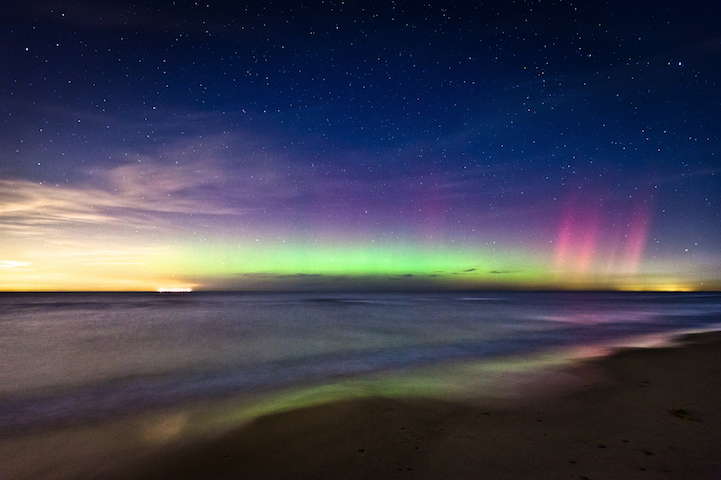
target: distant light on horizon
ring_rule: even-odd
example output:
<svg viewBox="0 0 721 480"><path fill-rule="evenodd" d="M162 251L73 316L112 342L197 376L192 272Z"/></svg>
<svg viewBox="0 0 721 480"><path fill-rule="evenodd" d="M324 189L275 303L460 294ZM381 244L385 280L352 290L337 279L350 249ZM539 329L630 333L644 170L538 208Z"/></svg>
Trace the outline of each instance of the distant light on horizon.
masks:
<svg viewBox="0 0 721 480"><path fill-rule="evenodd" d="M188 293L192 291L192 289L190 288L159 288L158 291L160 293Z"/></svg>

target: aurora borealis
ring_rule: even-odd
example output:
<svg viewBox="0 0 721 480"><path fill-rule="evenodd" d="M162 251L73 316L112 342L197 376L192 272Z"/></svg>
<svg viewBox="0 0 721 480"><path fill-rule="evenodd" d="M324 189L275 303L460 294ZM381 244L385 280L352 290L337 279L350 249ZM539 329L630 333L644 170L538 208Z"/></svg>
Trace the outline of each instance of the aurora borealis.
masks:
<svg viewBox="0 0 721 480"><path fill-rule="evenodd" d="M170 1L138 2L101 0L92 2L30 1L7 7L2 19L2 128L0 132L0 290L154 290L174 287L207 290L481 289L488 288L665 290L721 289L721 92L721 21L707 2L574 2L563 0L467 3L341 2L261 2L257 4Z"/></svg>

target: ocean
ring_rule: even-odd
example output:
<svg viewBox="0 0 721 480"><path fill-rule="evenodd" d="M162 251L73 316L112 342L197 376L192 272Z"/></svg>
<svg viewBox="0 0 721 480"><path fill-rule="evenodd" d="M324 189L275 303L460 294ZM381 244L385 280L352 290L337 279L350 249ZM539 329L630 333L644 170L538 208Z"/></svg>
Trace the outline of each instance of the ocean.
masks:
<svg viewBox="0 0 721 480"><path fill-rule="evenodd" d="M663 342L680 334L721 329L721 293L503 292L379 293L232 293L194 292L190 293L0 293L0 431L8 433L93 421L159 407L237 397L268 399L290 391L328 392L332 385L345 396L379 394L442 395L445 391L473 395L495 387L482 377L495 375L500 364L506 373L531 368L541 360L566 363L576 358L568 352L606 352L621 347Z"/></svg>

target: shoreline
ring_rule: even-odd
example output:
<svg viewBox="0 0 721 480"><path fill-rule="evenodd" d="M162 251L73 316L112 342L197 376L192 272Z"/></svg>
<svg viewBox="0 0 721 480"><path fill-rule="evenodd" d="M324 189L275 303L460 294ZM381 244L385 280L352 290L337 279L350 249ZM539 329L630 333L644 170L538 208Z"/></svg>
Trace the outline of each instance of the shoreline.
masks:
<svg viewBox="0 0 721 480"><path fill-rule="evenodd" d="M52 480L79 479L119 479L310 478L580 478L710 478L721 473L721 361L721 331L681 336L671 347L623 349L609 356L584 360L564 370L579 382L570 389L550 389L512 401L453 402L433 399L370 397L339 401L273 413L246 423L235 418L233 428L222 433L190 435L180 440L166 441L189 425L187 413L177 409L109 421L100 425L89 425L0 440L0 480L33 479Z"/></svg>

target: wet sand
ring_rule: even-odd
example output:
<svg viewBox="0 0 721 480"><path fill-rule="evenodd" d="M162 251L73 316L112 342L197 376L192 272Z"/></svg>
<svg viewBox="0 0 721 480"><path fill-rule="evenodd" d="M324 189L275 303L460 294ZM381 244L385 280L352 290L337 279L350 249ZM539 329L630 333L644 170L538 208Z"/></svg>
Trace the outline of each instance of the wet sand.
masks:
<svg viewBox="0 0 721 480"><path fill-rule="evenodd" d="M626 350L606 358L590 360L572 368L573 377L582 380L571 390L548 391L507 402L482 401L466 404L435 400L372 398L342 401L269 415L219 435L156 443L138 434L145 419L119 419L108 423L9 438L0 442L0 479L189 479L335 479L339 478L408 479L526 479L700 479L721 478L721 333L687 336L679 347ZM167 411L163 421L154 423L157 435L182 429L184 418Z"/></svg>

